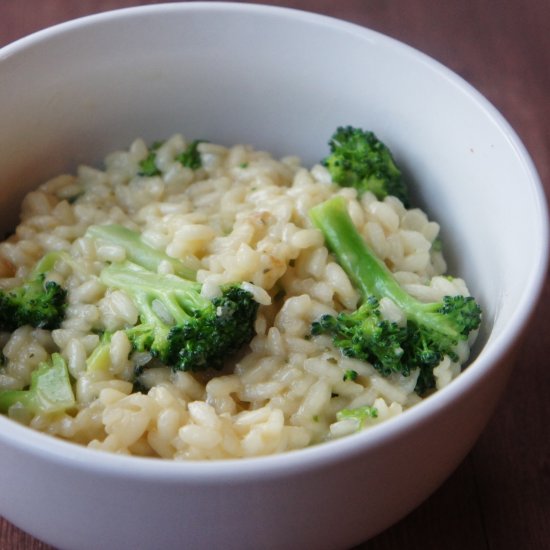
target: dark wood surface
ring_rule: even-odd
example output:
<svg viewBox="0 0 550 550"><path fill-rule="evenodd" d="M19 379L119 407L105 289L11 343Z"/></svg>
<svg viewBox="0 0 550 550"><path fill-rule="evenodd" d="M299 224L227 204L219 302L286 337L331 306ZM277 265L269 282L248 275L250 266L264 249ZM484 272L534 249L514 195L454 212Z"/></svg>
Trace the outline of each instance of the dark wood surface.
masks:
<svg viewBox="0 0 550 550"><path fill-rule="evenodd" d="M364 550L422 549L427 550L537 550L550 549L550 368L548 337L550 330L550 285L548 278L533 324L524 341L512 378L493 418L470 454L443 486L423 504L402 521L360 547ZM314 11L357 23L392 36L434 57L468 80L501 111L518 133L531 154L550 198L550 0L509 0L498 2L478 0L296 0L284 2L262 2ZM84 15L133 5L155 3L124 0L0 0L0 46L47 26ZM0 518L0 550L53 550Z"/></svg>

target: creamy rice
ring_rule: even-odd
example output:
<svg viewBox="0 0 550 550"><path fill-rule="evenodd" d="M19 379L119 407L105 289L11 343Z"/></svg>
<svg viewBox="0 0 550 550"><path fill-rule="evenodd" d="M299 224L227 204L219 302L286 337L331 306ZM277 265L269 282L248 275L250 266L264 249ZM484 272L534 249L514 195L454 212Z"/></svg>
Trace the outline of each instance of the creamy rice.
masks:
<svg viewBox="0 0 550 550"><path fill-rule="evenodd" d="M345 357L333 347L329 336L310 337L310 324L322 315L356 308L359 298L345 273L325 247L321 232L312 226L307 214L310 208L336 194L345 196L352 219L370 245L408 292L424 301L437 301L445 295L469 294L463 279L445 277L446 264L438 247L433 246L440 228L419 209L406 210L398 199L389 196L381 202L368 192L359 199L354 189L335 187L323 165L306 169L295 156L276 160L267 153L240 144L229 148L204 142L198 145L204 166L195 172L174 159L189 145L181 135L174 135L157 150L156 164L163 174L151 177L139 176L139 163L149 155L145 142L138 138L128 149L107 156L104 171L82 165L75 175L63 175L48 181L24 197L20 223L13 236L0 245L0 287L16 287L47 250L66 250L73 261L59 261L50 276L68 289L69 305L61 327L51 331L24 326L9 334L0 334L5 364L0 369L0 389L22 389L29 384L32 371L55 350L66 359L78 405L67 413L28 415L15 406L8 414L38 430L91 447L119 453L177 459L211 459L259 456L296 449L352 433L361 427L352 419L335 419L340 409L373 406L378 416L366 420L364 428L385 421L418 403L421 398L415 393L416 375L382 377L370 364ZM220 284L242 280L260 305L255 336L249 345L221 371L201 373L175 372L145 354L133 352L124 330L138 321L138 311L124 291L106 289L96 276L110 262L125 260L125 249L100 243L84 235L91 224L117 223L140 232L147 244L194 264L205 295L214 296ZM446 357L434 371L438 390L456 377L469 354L469 341L459 344L457 363ZM100 331L112 331L108 369L89 373L85 362L98 344ZM400 322L403 314L391 301L382 299L381 307L384 318ZM135 367L146 365L139 382L149 391L132 392ZM354 381L343 377L349 369L359 374ZM160 265L159 275L171 272L171 265Z"/></svg>

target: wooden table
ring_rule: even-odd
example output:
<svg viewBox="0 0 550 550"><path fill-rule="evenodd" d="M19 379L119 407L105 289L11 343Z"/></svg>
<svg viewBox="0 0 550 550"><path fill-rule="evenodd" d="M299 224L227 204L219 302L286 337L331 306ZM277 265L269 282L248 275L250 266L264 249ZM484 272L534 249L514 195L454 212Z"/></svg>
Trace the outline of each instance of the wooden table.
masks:
<svg viewBox="0 0 550 550"><path fill-rule="evenodd" d="M550 285L548 280L533 323L518 358L513 376L493 418L469 456L441 488L420 507L399 523L359 548L366 550L413 549L479 550L541 550L550 548L550 369L548 338L550 331ZM283 2L263 2L318 12L354 22L392 36L434 57L468 80L500 110L516 130L532 155L550 197L550 0L507 0L499 3L479 0L296 0ZM32 32L59 22L97 12L133 5L155 3L123 0L0 0L0 46ZM47 546L0 519L0 550L52 550Z"/></svg>

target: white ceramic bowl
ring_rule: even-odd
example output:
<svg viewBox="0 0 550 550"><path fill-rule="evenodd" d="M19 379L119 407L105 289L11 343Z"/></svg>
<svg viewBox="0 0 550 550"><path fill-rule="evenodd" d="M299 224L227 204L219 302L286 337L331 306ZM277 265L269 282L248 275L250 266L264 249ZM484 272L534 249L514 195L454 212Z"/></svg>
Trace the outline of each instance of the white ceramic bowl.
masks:
<svg viewBox="0 0 550 550"><path fill-rule="evenodd" d="M416 188L418 201L442 224L447 250L453 251L452 270L464 276L484 307L485 315L474 362L455 382L402 416L363 433L305 450L267 458L205 463L176 463L111 455L68 444L0 418L0 470L2 474L0 514L37 537L64 549L239 548L344 548L359 543L401 518L430 494L462 460L486 424L509 374L513 353L538 296L547 259L547 216L540 183L529 157L512 129L486 100L453 73L419 52L380 34L325 17L283 9L222 3L192 3L151 6L102 14L56 26L9 45L0 51L0 199L4 229L15 223L16 204L25 192L51 175L74 168L79 162L98 163L106 153L129 144L138 135L150 141L177 132L227 143L249 142L278 154L297 153L310 165L326 154L326 139L340 123L372 128L390 146Z"/></svg>

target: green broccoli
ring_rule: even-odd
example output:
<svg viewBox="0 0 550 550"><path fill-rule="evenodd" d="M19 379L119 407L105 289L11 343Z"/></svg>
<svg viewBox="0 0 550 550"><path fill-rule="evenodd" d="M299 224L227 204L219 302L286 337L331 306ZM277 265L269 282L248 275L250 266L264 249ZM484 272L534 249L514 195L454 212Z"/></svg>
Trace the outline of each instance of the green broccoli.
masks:
<svg viewBox="0 0 550 550"><path fill-rule="evenodd" d="M176 160L180 162L184 166L196 171L202 167L202 161L198 146L203 140L193 140L186 148L183 152L176 156ZM140 162L138 175L148 177L158 176L162 174L161 170L156 165L157 150L164 144L161 140L153 143L149 149L147 157Z"/></svg>
<svg viewBox="0 0 550 550"><path fill-rule="evenodd" d="M13 331L22 325L30 325L36 328L53 329L58 328L63 320L66 306L66 291L58 282L46 280L47 274L52 270L60 256L59 252L49 252L37 263L27 278L20 286L7 290L0 290L0 331Z"/></svg>
<svg viewBox="0 0 550 550"><path fill-rule="evenodd" d="M199 170L202 166L202 160L198 148L199 144L203 142L203 140L193 140L181 154L175 158L184 166L192 169L193 170Z"/></svg>
<svg viewBox="0 0 550 550"><path fill-rule="evenodd" d="M358 429L363 428L368 420L374 419L378 418L378 409L373 406L365 406L352 409L343 409L339 411L336 416L337 421L352 419L358 421Z"/></svg>
<svg viewBox="0 0 550 550"><path fill-rule="evenodd" d="M350 313L342 312L337 316L325 315L312 324L311 332L313 336L325 333L331 334L335 345L342 350L346 356L366 361L372 364L382 373L386 375L403 370L402 359L404 351L402 346L406 336L406 330L395 323L383 320L379 308L379 300L371 294L356 311Z"/></svg>
<svg viewBox="0 0 550 550"><path fill-rule="evenodd" d="M53 352L50 362L42 362L31 375L31 381L27 390L0 390L0 412L5 414L13 406L20 406L32 414L61 412L71 408L75 405L75 399L68 372L66 362L60 354Z"/></svg>
<svg viewBox="0 0 550 550"><path fill-rule="evenodd" d="M123 247L129 260L151 271L156 271L162 262L166 262L170 264L175 274L183 277L187 279L194 279L196 275L195 270L190 268L186 263L150 246L143 242L139 233L120 225L113 224L111 225L95 225L88 228L86 235L90 237Z"/></svg>
<svg viewBox="0 0 550 550"><path fill-rule="evenodd" d="M252 294L238 283L224 286L220 295L211 300L201 295L202 285L195 281L196 273L183 262L145 244L138 233L117 225L91 226L87 235L124 247L129 261L114 263L103 269L99 279L108 287L125 291L135 304L140 314L140 323L125 330L135 351L145 351L177 370L199 371L210 367L218 369L222 367L224 360L250 341L254 334L254 325L259 305L253 298ZM159 275L156 271L161 261L169 261L174 269L174 274Z"/></svg>
<svg viewBox="0 0 550 550"><path fill-rule="evenodd" d="M389 149L376 137L374 133L349 126L337 128L329 141L330 155L322 161L327 168L334 182L343 187L353 187L361 194L367 191L371 192L380 200L389 195L399 198L406 207L409 203L408 190L406 185Z"/></svg>
<svg viewBox="0 0 550 550"><path fill-rule="evenodd" d="M421 369L415 390L420 394L435 386L433 370L445 355L457 361L456 347L459 341L467 339L470 332L478 328L481 320L481 308L472 297L458 296L446 296L438 303L423 303L410 296L399 284L385 265L370 249L353 224L343 197L336 196L312 208L309 213L312 221L323 233L327 245L362 295L362 304L355 313L342 315L333 319L321 319L313 326L316 333L325 332L333 336L334 344L342 349L343 353L355 357L360 357L370 361L374 358L373 366L385 374L398 371L407 376L412 369ZM383 297L390 299L404 312L407 326L403 327L379 319L377 304ZM388 346L387 353L383 353L384 343Z"/></svg>
<svg viewBox="0 0 550 550"><path fill-rule="evenodd" d="M108 370L111 364L110 353L110 348L112 336L112 332L106 331L101 334L99 344L94 349L87 359L86 362L86 368L87 372L104 372Z"/></svg>
<svg viewBox="0 0 550 550"><path fill-rule="evenodd" d="M347 369L349 370L346 370L343 376L343 381L354 381L357 379L358 375L357 371L356 371L352 369Z"/></svg>
<svg viewBox="0 0 550 550"><path fill-rule="evenodd" d="M152 144L149 150L147 157L139 163L140 170L137 175L148 177L158 176L161 175L161 171L157 168L156 163L156 152L164 142L158 141Z"/></svg>
<svg viewBox="0 0 550 550"><path fill-rule="evenodd" d="M211 300L201 296L201 284L170 274L161 276L130 262L110 264L101 272L100 279L107 287L120 289L126 292L134 302L140 314L140 323L125 330L136 351L147 351L175 370L198 371L210 368L220 369L226 359L251 340L254 334L254 326L258 305L250 293L238 285L229 285L221 289L221 295Z"/></svg>

